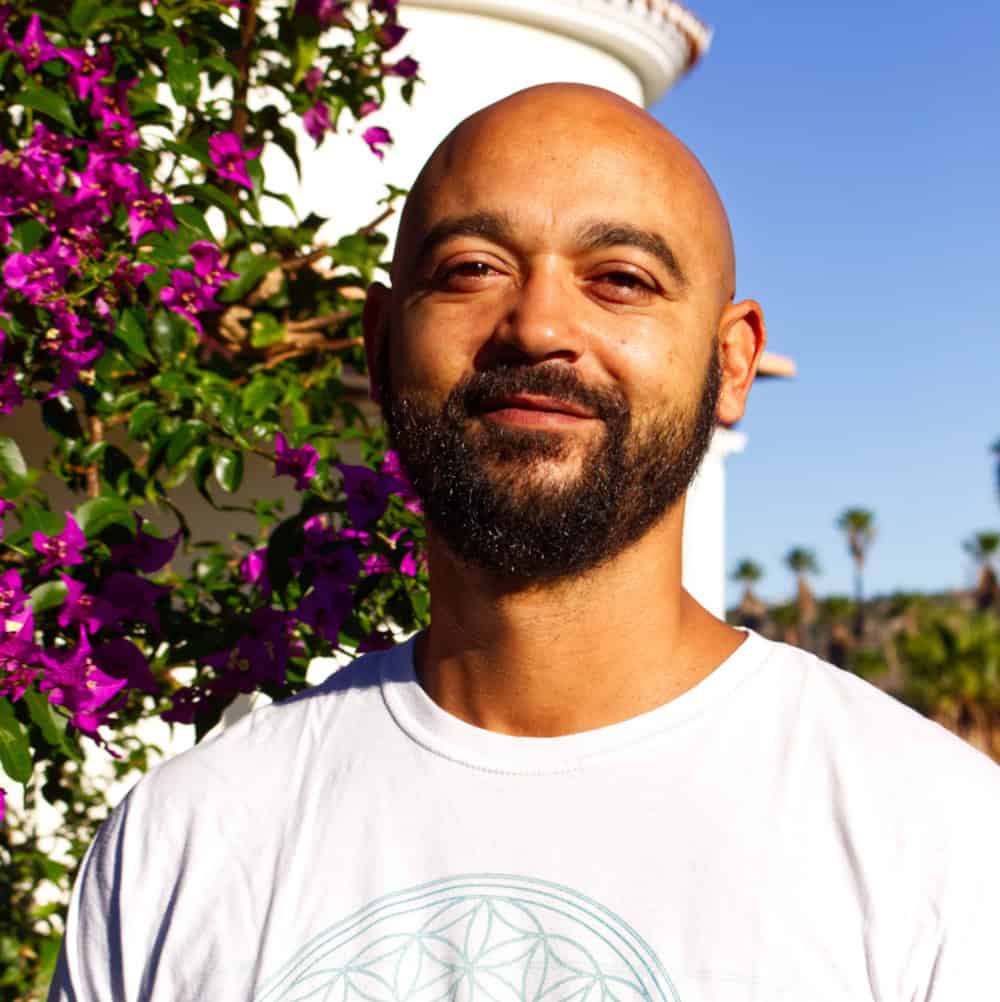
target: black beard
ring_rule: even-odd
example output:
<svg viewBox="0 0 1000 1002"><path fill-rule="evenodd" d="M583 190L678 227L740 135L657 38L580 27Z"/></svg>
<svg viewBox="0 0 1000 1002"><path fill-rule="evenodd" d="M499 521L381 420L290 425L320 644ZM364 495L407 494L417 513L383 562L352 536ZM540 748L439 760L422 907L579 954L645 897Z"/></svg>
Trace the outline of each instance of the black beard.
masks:
<svg viewBox="0 0 1000 1002"><path fill-rule="evenodd" d="M694 414L668 408L636 429L625 397L612 389L589 389L566 363L506 366L468 376L451 391L442 408L433 407L405 389L393 389L387 358L381 359L379 384L390 440L423 505L428 522L457 557L515 585L542 584L579 575L606 562L640 539L685 493L709 445L714 428L721 373L717 352L713 352ZM605 434L581 459L579 476L558 484L547 484L530 476L534 464L567 456L579 446L568 436L554 432L505 426L483 419L484 400L520 393L543 395L582 406L605 424Z"/></svg>

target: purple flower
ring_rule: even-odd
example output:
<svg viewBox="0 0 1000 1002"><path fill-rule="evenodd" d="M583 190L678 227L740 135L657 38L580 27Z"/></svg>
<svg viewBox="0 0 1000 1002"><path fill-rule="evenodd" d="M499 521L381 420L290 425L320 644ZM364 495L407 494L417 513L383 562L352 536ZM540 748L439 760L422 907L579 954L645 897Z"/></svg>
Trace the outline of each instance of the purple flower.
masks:
<svg viewBox="0 0 1000 1002"><path fill-rule="evenodd" d="M45 251L37 251L27 254L17 252L10 255L3 264L3 277L8 287L19 292L35 305L55 291L64 287L70 269L58 253L52 253L51 248Z"/></svg>
<svg viewBox="0 0 1000 1002"><path fill-rule="evenodd" d="M0 415L11 413L23 403L24 398L16 380L16 368L12 366L7 368L0 380ZM0 531L0 538L2 538L2 531Z"/></svg>
<svg viewBox="0 0 1000 1002"><path fill-rule="evenodd" d="M412 485L403 470L398 454L395 450L388 450L385 454L380 470L383 475L392 479L394 484L391 492L401 497L407 510L418 514L422 513L422 507L418 497Z"/></svg>
<svg viewBox="0 0 1000 1002"><path fill-rule="evenodd" d="M319 21L321 28L325 29L330 27L334 24L346 25L348 23L344 13L347 5L346 0L298 0L294 12L296 16L310 16L315 18Z"/></svg>
<svg viewBox="0 0 1000 1002"><path fill-rule="evenodd" d="M6 791L0 788L0 825L4 822L6 811Z"/></svg>
<svg viewBox="0 0 1000 1002"><path fill-rule="evenodd" d="M220 651L201 660L222 674L228 683L238 691L249 692L263 684L282 684L285 680L287 663L290 652L289 635L290 619L288 615L272 608L263 608L255 611L250 618L247 631L234 648Z"/></svg>
<svg viewBox="0 0 1000 1002"><path fill-rule="evenodd" d="M152 192L144 187L127 199L129 232L134 245L148 232L161 232L165 230L176 230L177 225L169 202L164 195Z"/></svg>
<svg viewBox="0 0 1000 1002"><path fill-rule="evenodd" d="M274 476L289 475L296 478L295 486L297 490L305 490L315 475L319 456L318 451L312 446L307 444L297 448L290 448L282 432L278 432L275 442L275 469Z"/></svg>
<svg viewBox="0 0 1000 1002"><path fill-rule="evenodd" d="M77 624L82 625L90 634L121 619L121 612L101 597L88 594L83 583L64 575L60 575L67 588L67 594L58 616L58 624L64 628Z"/></svg>
<svg viewBox="0 0 1000 1002"><path fill-rule="evenodd" d="M253 186L246 167L246 162L257 157L261 149L246 150L238 136L232 132L225 132L210 136L208 142L209 154L219 176L232 181L250 190Z"/></svg>
<svg viewBox="0 0 1000 1002"><path fill-rule="evenodd" d="M347 512L353 526L359 529L377 519L385 512L389 497L394 491L397 482L395 477L383 475L365 466L341 464L335 464L342 475L346 501Z"/></svg>
<svg viewBox="0 0 1000 1002"><path fill-rule="evenodd" d="M171 285L165 286L160 293L161 302L169 309L187 318L193 325L201 336L204 336L204 330L198 316L200 312L217 310L221 308L214 298L214 290L210 287L205 287L189 272L176 269L171 272Z"/></svg>
<svg viewBox="0 0 1000 1002"><path fill-rule="evenodd" d="M140 147L141 141L140 135L135 128L119 123L100 131L95 145L99 155L113 159L123 158Z"/></svg>
<svg viewBox="0 0 1000 1002"><path fill-rule="evenodd" d="M340 631L352 608L352 598L350 593L337 579L320 576L316 581L313 588L296 610L295 615L300 621L312 627L316 633L332 644L338 644Z"/></svg>
<svg viewBox="0 0 1000 1002"><path fill-rule="evenodd" d="M130 641L124 638L114 638L99 645L93 652L93 659L101 671L112 677L124 680L129 688L138 689L155 695L159 693L159 687L151 671L147 660L140 650Z"/></svg>
<svg viewBox="0 0 1000 1002"><path fill-rule="evenodd" d="M86 544L86 538L71 513L66 512L64 530L54 537L49 537L39 531L32 532L32 544L35 550L45 558L38 572L43 575L57 567L66 567L83 563L82 552Z"/></svg>
<svg viewBox="0 0 1000 1002"><path fill-rule="evenodd" d="M158 602L170 593L170 588L156 584L129 572L120 571L112 574L102 586L100 597L116 609L118 616L116 622L122 619L146 623L153 631L160 632L160 619L156 606ZM105 623L108 627L114 623Z"/></svg>
<svg viewBox="0 0 1000 1002"><path fill-rule="evenodd" d="M9 570L0 575L0 629L5 620L17 617L22 613L28 600L28 594L24 591L22 579L19 573L14 570Z"/></svg>
<svg viewBox="0 0 1000 1002"><path fill-rule="evenodd" d="M209 684L203 684L199 686L192 686L179 689L172 694L172 706L161 714L161 719L168 723L191 724L196 719L203 704L212 702L215 694L215 688Z"/></svg>
<svg viewBox="0 0 1000 1002"><path fill-rule="evenodd" d="M49 40L42 29L39 16L35 13L30 20L21 44L16 50L20 56L25 68L29 73L33 72L45 61L56 58L59 54L58 50Z"/></svg>
<svg viewBox="0 0 1000 1002"><path fill-rule="evenodd" d="M398 0L370 0L370 7L372 10L392 15L394 15L398 6Z"/></svg>
<svg viewBox="0 0 1000 1002"><path fill-rule="evenodd" d="M411 79L415 77L419 69L419 63L414 58L407 56L388 66L387 70L390 75L395 75L407 79Z"/></svg>
<svg viewBox="0 0 1000 1002"><path fill-rule="evenodd" d="M38 675L41 651L33 642L34 626L32 614L28 611L21 618L20 624L15 620L8 620L0 634L0 697L9 697L13 702L21 698Z"/></svg>
<svg viewBox="0 0 1000 1002"><path fill-rule="evenodd" d="M153 274L156 270L155 266L137 262L133 262L123 255L119 257L119 262L111 280L119 294L130 292L141 284L149 274Z"/></svg>
<svg viewBox="0 0 1000 1002"><path fill-rule="evenodd" d="M38 689L48 693L49 701L70 711L70 723L85 733L94 736L110 710L107 705L119 691L127 685L127 679L115 677L104 672L94 659L92 648L85 630L81 628L78 645L68 650L55 648L41 655L45 667Z"/></svg>
<svg viewBox="0 0 1000 1002"><path fill-rule="evenodd" d="M170 537L162 538L146 532L142 528L144 521L141 516L136 515L137 529L135 537L129 542L111 546L111 556L116 563L125 564L144 573L153 573L164 567L173 557L182 535L181 529Z"/></svg>
<svg viewBox="0 0 1000 1002"><path fill-rule="evenodd" d="M258 589L263 598L271 597L271 586L267 570L266 547L261 547L247 554L239 565L239 573L245 582Z"/></svg>
<svg viewBox="0 0 1000 1002"><path fill-rule="evenodd" d="M358 119L362 118L377 111L381 106L378 102L371 100L366 100L360 105L358 113Z"/></svg>
<svg viewBox="0 0 1000 1002"><path fill-rule="evenodd" d="M59 54L72 68L69 74L70 82L79 99L86 99L98 82L112 72L114 60L108 45L102 45L97 55L92 55L84 50L66 49L59 50Z"/></svg>
<svg viewBox="0 0 1000 1002"><path fill-rule="evenodd" d="M307 93L312 94L317 89L324 79L324 71L318 67L312 67L305 75L303 79L303 84Z"/></svg>
<svg viewBox="0 0 1000 1002"><path fill-rule="evenodd" d="M408 30L393 20L385 23L376 33L376 39L377 43L385 52L397 46L406 34Z"/></svg>
<svg viewBox="0 0 1000 1002"><path fill-rule="evenodd" d="M381 148L381 146L392 143L392 138L388 130L380 126L371 126L362 133L362 137L364 141L369 147L373 154L381 160L384 158L384 152Z"/></svg>
<svg viewBox="0 0 1000 1002"><path fill-rule="evenodd" d="M128 91L139 82L137 77L107 85L96 83L92 86L90 112L99 119L104 128L115 127L134 128L128 105Z"/></svg>
<svg viewBox="0 0 1000 1002"><path fill-rule="evenodd" d="M237 273L226 270L221 266L221 248L208 241L197 241L187 249L194 263L195 275L203 281L205 285L217 290L223 282L229 281L238 277Z"/></svg>
<svg viewBox="0 0 1000 1002"><path fill-rule="evenodd" d="M327 105L322 101L316 101L305 113L302 117L302 122L306 131L319 146L326 132L332 128L332 123Z"/></svg>
<svg viewBox="0 0 1000 1002"><path fill-rule="evenodd" d="M365 637L358 643L357 650L358 653L365 653L375 651L389 650L396 645L391 635L386 632L380 630L376 630Z"/></svg>

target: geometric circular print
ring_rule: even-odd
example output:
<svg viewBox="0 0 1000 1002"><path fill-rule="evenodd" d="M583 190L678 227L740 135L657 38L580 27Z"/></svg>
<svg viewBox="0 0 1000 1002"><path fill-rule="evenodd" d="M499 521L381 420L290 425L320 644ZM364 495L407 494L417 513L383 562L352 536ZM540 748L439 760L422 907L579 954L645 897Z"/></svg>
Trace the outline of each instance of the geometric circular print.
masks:
<svg viewBox="0 0 1000 1002"><path fill-rule="evenodd" d="M462 876L433 882L382 897L319 935L262 985L255 1002L558 1002L680 1002L675 989L650 947L627 923L599 904L564 886L530 878L486 874Z"/></svg>

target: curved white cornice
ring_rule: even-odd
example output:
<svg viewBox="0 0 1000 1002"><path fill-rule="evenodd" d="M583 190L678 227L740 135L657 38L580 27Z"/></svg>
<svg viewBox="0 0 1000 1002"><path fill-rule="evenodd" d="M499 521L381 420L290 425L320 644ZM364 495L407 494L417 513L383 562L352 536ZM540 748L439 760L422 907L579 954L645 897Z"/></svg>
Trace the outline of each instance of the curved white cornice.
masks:
<svg viewBox="0 0 1000 1002"><path fill-rule="evenodd" d="M712 32L676 0L404 0L404 6L431 8L491 17L530 25L576 39L612 54L634 71L641 81L647 106L658 100L705 52Z"/></svg>

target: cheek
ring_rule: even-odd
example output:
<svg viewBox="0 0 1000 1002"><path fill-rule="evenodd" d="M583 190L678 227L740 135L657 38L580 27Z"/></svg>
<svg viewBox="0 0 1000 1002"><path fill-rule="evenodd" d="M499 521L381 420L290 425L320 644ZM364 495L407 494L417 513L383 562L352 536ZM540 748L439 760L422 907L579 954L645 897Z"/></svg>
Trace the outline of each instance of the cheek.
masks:
<svg viewBox="0 0 1000 1002"><path fill-rule="evenodd" d="M662 318L634 319L619 329L606 330L591 339L592 348L601 365L615 383L623 387L636 407L659 405L665 399L677 401L689 397L688 387L700 382L704 371L703 353L692 351L695 341L690 334L665 324Z"/></svg>
<svg viewBox="0 0 1000 1002"><path fill-rule="evenodd" d="M407 307L395 325L391 346L391 367L394 384L436 396L444 396L462 378L474 370L477 356L484 344L488 342L497 324L496 304L457 302L415 303Z"/></svg>

